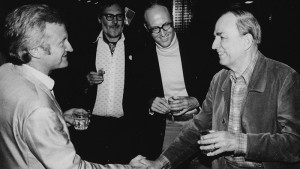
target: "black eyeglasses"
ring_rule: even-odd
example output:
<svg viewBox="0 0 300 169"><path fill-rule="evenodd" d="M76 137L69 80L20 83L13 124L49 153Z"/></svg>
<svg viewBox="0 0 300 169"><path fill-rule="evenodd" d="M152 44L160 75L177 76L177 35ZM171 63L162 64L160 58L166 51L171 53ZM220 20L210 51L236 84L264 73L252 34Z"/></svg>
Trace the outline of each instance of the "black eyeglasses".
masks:
<svg viewBox="0 0 300 169"><path fill-rule="evenodd" d="M124 15L122 14L117 14L115 15L111 14L102 14L105 16L106 20L110 21L114 20L115 17L117 20L118 21L123 21L124 19Z"/></svg>
<svg viewBox="0 0 300 169"><path fill-rule="evenodd" d="M172 22L167 22L169 23L164 23L161 27L157 26L149 29L151 33L156 34L160 33L162 28L165 32L166 31L171 27L172 27Z"/></svg>

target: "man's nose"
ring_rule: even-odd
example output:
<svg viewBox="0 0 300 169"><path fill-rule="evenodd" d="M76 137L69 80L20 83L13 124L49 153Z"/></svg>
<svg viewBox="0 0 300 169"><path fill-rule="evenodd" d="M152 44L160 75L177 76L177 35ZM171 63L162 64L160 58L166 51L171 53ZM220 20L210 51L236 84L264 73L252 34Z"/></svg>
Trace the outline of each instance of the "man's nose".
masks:
<svg viewBox="0 0 300 169"><path fill-rule="evenodd" d="M215 50L218 46L219 42L218 42L217 38L215 38L212 44L212 49Z"/></svg>
<svg viewBox="0 0 300 169"><path fill-rule="evenodd" d="M161 33L162 34L160 35L164 37L166 35L166 31L162 29L161 30L160 34Z"/></svg>
<svg viewBox="0 0 300 169"><path fill-rule="evenodd" d="M112 22L116 24L117 23L118 23L117 17L116 16L114 17L113 18Z"/></svg>
<svg viewBox="0 0 300 169"><path fill-rule="evenodd" d="M73 49L69 41L67 41L66 47L66 51L71 52L73 52Z"/></svg>

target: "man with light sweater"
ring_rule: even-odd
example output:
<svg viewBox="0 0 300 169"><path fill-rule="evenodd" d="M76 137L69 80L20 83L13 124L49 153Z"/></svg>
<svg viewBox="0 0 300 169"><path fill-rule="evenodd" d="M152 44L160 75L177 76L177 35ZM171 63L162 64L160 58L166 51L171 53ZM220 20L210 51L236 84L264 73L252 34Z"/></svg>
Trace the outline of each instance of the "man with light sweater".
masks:
<svg viewBox="0 0 300 169"><path fill-rule="evenodd" d="M194 55L187 45L179 42L174 28L171 15L168 9L164 4L155 3L148 5L144 14L145 26L151 37L151 41L143 51L144 54L142 58L143 66L141 73L143 74L142 86L145 87L145 93L143 97L145 105L145 112L147 112L146 135L143 139L144 139L141 150L138 152L150 159L155 159L161 152L165 148L172 142L179 133L184 125L199 112L199 104L204 96L201 91L206 91L205 85L202 89L198 76L193 69L196 62L193 59Z"/></svg>

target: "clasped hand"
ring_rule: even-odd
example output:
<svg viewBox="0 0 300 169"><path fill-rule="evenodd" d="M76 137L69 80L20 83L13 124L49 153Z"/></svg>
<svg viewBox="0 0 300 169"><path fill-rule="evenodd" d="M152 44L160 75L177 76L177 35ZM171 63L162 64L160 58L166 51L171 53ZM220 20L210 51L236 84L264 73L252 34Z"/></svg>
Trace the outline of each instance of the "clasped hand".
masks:
<svg viewBox="0 0 300 169"><path fill-rule="evenodd" d="M144 157L140 155L138 155L138 156L131 160L130 165L133 169L158 169L162 168L162 167L158 161L154 161L148 160Z"/></svg>

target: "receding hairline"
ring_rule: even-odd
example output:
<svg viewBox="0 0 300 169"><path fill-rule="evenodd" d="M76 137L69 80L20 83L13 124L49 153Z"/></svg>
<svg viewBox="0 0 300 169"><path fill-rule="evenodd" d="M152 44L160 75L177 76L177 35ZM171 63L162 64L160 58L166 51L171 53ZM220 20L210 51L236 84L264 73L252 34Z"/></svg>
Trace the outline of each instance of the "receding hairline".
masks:
<svg viewBox="0 0 300 169"><path fill-rule="evenodd" d="M166 6L159 4L154 4L152 5L145 10L144 14L144 18L145 22L147 22L147 18L146 20L148 13L149 15L149 11L158 10L160 12L164 12L168 15L171 20L172 20L171 15L169 10Z"/></svg>

